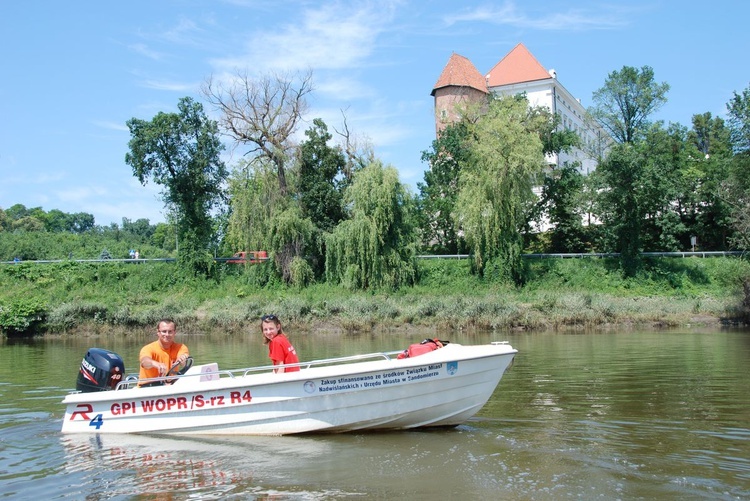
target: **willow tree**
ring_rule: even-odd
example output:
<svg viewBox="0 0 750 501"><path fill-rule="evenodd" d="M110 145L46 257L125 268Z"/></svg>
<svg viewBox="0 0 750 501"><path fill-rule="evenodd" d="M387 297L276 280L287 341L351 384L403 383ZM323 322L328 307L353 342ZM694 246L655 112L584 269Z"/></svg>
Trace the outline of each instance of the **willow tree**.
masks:
<svg viewBox="0 0 750 501"><path fill-rule="evenodd" d="M251 161L242 160L234 169L228 180L228 190L230 202L230 214L228 220L225 239L230 251L255 250L266 250L270 248L271 219L278 206L285 202L280 194L273 166L267 162L256 160Z"/></svg>
<svg viewBox="0 0 750 501"><path fill-rule="evenodd" d="M228 219L225 241L232 251L241 250L266 250L272 258L276 273L288 284L305 285L312 280L313 273L311 268L304 258L313 252L315 227L311 220L302 215L297 201L281 194L276 178L275 168L273 164L256 158L251 162L243 161L234 170L229 180L229 191L231 212Z"/></svg>
<svg viewBox="0 0 750 501"><path fill-rule="evenodd" d="M468 143L469 155L461 167L459 182L460 187L454 214L457 223L463 231L473 258L473 270L482 276L492 273L503 279L521 280L522 274L521 252L523 247L522 232L528 208L535 198L532 188L538 182L544 165L543 144L539 134L540 124L535 122L540 117L528 113L527 99L516 97L503 97L491 100L486 114L470 127Z"/></svg>
<svg viewBox="0 0 750 501"><path fill-rule="evenodd" d="M305 258L312 253L315 240L315 226L309 218L303 217L298 204L291 204L274 216L271 221L271 249L277 269L285 283L298 286L304 286L313 281L314 273L312 268Z"/></svg>
<svg viewBox="0 0 750 501"><path fill-rule="evenodd" d="M381 162L375 161L355 174L352 185L345 191L345 201L350 209L350 219L341 222L326 238L326 279L331 283L341 284L350 289L380 288L393 289L414 283L416 272L416 251L418 238L413 220L414 201L407 189L400 183L396 169L392 167L384 167Z"/></svg>

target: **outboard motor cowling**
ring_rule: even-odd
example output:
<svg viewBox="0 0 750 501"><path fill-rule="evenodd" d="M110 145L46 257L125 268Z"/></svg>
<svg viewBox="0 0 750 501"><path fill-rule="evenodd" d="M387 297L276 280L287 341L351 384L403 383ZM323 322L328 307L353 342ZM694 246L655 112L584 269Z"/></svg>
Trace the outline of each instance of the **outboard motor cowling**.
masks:
<svg viewBox="0 0 750 501"><path fill-rule="evenodd" d="M76 383L76 390L83 392L105 391L114 389L124 376L124 364L122 358L117 354L108 350L97 348L90 348L82 360Z"/></svg>

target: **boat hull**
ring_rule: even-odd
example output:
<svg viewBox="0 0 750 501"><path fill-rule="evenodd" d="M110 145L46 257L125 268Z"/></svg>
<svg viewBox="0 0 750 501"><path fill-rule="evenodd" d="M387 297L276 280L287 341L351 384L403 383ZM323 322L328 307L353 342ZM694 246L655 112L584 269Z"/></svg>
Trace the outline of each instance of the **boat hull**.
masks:
<svg viewBox="0 0 750 501"><path fill-rule="evenodd" d="M317 432L341 432L459 425L470 418L485 405L517 351L506 344L494 343L489 345L471 346L451 345L417 357L402 359L388 358L381 360L305 368L297 372L278 374L270 373L250 374L233 377L219 377L219 373L206 371L206 366L193 367L195 377L182 377L173 385L91 393L71 393L64 400L66 410L62 428L63 433L151 433L225 435L280 435Z"/></svg>

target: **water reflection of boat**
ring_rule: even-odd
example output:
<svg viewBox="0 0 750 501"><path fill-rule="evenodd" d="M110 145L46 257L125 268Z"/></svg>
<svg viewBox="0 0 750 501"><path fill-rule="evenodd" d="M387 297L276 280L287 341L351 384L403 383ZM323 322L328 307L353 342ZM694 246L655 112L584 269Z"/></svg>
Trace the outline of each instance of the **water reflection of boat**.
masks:
<svg viewBox="0 0 750 501"><path fill-rule="evenodd" d="M69 472L93 470L135 470L144 478L153 470L162 471L184 472L189 469L194 482L206 482L206 478L222 478L228 481L246 476L255 469L273 469L288 464L291 458L303 457L308 461L328 456L332 446L323 440L304 440L300 437L285 443L282 437L232 437L195 437L136 434L67 434L60 437L67 454L66 468ZM171 473L183 477L188 474ZM242 438L253 439L242 443Z"/></svg>
<svg viewBox="0 0 750 501"><path fill-rule="evenodd" d="M183 376L177 377L173 384L151 387L136 387L134 381L118 385L119 390L69 394L65 398L66 411L62 427L63 433L151 433L235 435L279 435L312 432L338 432L378 429L403 429L461 424L474 415L488 400L517 351L505 342L473 346L454 344L414 357L397 359L394 352L355 356L300 363L301 371L275 374L267 367L236 370L219 370L216 364L194 366Z"/></svg>
<svg viewBox="0 0 750 501"><path fill-rule="evenodd" d="M66 452L65 468L69 478L92 478L95 484L105 485L109 495L147 494L156 499L173 499L163 493L178 493L174 498L184 498L185 494L199 498L208 492L213 500L238 490L238 486L245 488L254 484L256 474L280 469L292 459L302 454L311 459L327 455L330 449L324 441L296 441L288 446L289 453L284 453L283 441L280 448L279 440L292 437L233 437L233 442L226 440L231 437L190 437L134 434L65 434L60 438ZM252 444L237 443L237 438L253 438Z"/></svg>

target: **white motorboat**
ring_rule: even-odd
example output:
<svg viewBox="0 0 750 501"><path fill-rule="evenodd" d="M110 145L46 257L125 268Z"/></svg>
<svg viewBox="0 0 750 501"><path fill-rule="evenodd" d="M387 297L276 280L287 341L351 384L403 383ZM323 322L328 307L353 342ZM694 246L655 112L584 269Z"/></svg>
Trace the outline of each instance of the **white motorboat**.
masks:
<svg viewBox="0 0 750 501"><path fill-rule="evenodd" d="M221 370L216 363L191 366L184 375L170 376L168 383L144 388L134 375L122 380L123 365L116 354L92 347L83 360L79 376L86 384L64 398L66 410L62 425L62 433L134 433L232 435L282 435L315 432L338 432L448 426L461 424L478 412L488 400L517 352L507 342L494 342L486 345L463 345L451 343L430 352L406 358L397 358L401 352L378 353L299 363L300 371L274 374L271 366L234 370Z"/></svg>

